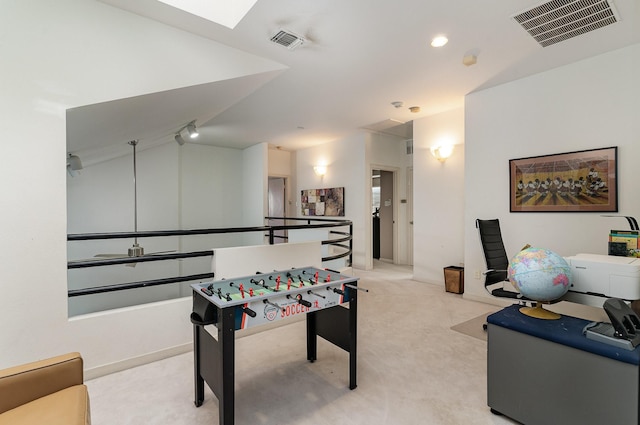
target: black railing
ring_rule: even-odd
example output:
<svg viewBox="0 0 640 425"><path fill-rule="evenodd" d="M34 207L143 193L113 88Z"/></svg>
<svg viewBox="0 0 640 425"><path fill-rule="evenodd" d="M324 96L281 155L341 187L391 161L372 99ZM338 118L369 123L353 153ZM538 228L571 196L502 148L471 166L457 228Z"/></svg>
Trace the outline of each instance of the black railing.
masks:
<svg viewBox="0 0 640 425"><path fill-rule="evenodd" d="M214 255L212 249L207 251L202 251L171 254L154 254L132 257L123 257L98 260L91 260L69 261L67 267L70 269L86 268L102 266L116 265L137 263L159 261L208 256Z"/></svg>
<svg viewBox="0 0 640 425"><path fill-rule="evenodd" d="M68 290L68 297L73 297L94 294L118 291L139 288L155 286L181 282L186 281L213 278L215 273L204 273L202 274L192 275L142 281L131 283L127 283L101 286L97 287L72 290Z"/></svg>
<svg viewBox="0 0 640 425"><path fill-rule="evenodd" d="M237 233L266 232L269 240L269 244L274 244L276 238L286 238L273 233L279 230L310 229L349 226L349 232L330 231L330 235L343 235L344 237L320 241L324 245L330 245L341 248L345 251L335 255L321 258L325 261L348 257L348 265L352 265L352 243L353 225L350 220L342 220L315 218L277 217L265 217L265 219L275 219L289 221L306 221L306 224L267 226L176 230L99 233L75 234L67 234L67 242L78 241L136 238L164 237ZM86 268L180 259L209 256L213 256L213 250L166 254L149 254L141 256L90 260L69 261L67 265L68 269ZM203 274L189 275L126 283L98 286L68 291L68 296L73 297L139 288L183 282L214 277L213 272ZM348 241L348 246L341 243Z"/></svg>

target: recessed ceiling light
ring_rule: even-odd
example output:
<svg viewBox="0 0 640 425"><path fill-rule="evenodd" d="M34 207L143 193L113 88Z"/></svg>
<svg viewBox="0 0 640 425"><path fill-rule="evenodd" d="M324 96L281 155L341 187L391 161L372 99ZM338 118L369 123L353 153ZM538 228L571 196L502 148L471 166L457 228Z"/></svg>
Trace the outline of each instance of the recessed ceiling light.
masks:
<svg viewBox="0 0 640 425"><path fill-rule="evenodd" d="M448 43L448 39L447 37L443 35L439 35L439 36L434 37L432 41L431 42L431 46L434 47L441 47Z"/></svg>

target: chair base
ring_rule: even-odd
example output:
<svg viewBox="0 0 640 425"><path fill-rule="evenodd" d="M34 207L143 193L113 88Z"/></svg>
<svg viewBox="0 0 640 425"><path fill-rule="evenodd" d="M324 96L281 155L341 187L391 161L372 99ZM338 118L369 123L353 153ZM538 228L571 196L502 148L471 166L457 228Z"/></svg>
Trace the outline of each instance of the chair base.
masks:
<svg viewBox="0 0 640 425"><path fill-rule="evenodd" d="M502 288L496 288L498 289L494 289L490 292L492 296L503 298L521 299L523 298L521 294L516 292L506 290Z"/></svg>

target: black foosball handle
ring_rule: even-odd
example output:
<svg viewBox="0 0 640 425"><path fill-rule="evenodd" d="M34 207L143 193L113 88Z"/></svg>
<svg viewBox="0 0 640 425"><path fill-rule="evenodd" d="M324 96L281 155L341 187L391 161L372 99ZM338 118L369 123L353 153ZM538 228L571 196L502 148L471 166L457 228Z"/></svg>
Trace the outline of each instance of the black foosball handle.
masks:
<svg viewBox="0 0 640 425"><path fill-rule="evenodd" d="M252 310L247 307L242 307L242 311L248 315L253 318L256 317L256 312Z"/></svg>
<svg viewBox="0 0 640 425"><path fill-rule="evenodd" d="M306 300L302 299L298 299L298 303L308 308L310 308L312 305L312 303Z"/></svg>
<svg viewBox="0 0 640 425"><path fill-rule="evenodd" d="M299 293L295 298L297 302L302 305L309 308L312 306L312 303L306 300L302 299L302 297ZM291 295L287 295L287 298L294 298Z"/></svg>
<svg viewBox="0 0 640 425"><path fill-rule="evenodd" d="M334 290L332 291L342 296L344 295L344 291L336 287L332 288L331 287L327 287L327 290Z"/></svg>

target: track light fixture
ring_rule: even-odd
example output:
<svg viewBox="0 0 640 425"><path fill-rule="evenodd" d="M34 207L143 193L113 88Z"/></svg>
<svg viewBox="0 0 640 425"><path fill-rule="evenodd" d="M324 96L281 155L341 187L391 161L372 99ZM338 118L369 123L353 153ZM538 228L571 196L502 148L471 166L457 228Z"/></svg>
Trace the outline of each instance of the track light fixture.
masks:
<svg viewBox="0 0 640 425"><path fill-rule="evenodd" d="M176 134L174 139L180 146L184 145L186 141L184 139L179 132L178 134Z"/></svg>
<svg viewBox="0 0 640 425"><path fill-rule="evenodd" d="M75 171L83 169L83 166L81 161L79 157L76 155L69 153L68 156L67 164L70 169Z"/></svg>
<svg viewBox="0 0 640 425"><path fill-rule="evenodd" d="M182 135L182 131L186 130L192 140L199 136L195 123L195 119L184 126L179 129L174 136L174 140L181 146L185 144L186 142Z"/></svg>
<svg viewBox="0 0 640 425"><path fill-rule="evenodd" d="M189 134L190 138L197 138L199 135L195 125L195 120L194 120L187 125L186 128Z"/></svg>
<svg viewBox="0 0 640 425"><path fill-rule="evenodd" d="M67 163L67 171L71 177L75 177L78 174L79 170L83 169L83 166L81 161L79 157L76 155L69 153L68 152Z"/></svg>

